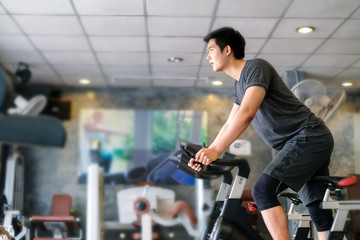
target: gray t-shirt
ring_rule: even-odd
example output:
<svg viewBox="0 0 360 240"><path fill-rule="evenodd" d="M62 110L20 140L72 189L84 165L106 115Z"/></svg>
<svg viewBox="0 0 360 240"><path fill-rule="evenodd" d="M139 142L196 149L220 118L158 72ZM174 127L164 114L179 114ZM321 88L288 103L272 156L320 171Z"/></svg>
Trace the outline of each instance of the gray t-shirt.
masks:
<svg viewBox="0 0 360 240"><path fill-rule="evenodd" d="M287 140L299 133L307 127L311 130L306 132L306 136L315 136L322 135L328 132L322 120L318 118L303 104L298 99L285 84L272 65L262 59L253 59L247 60L242 71L239 81L235 81L235 94L234 103L240 105L247 88L253 86L260 86L264 87L266 91L266 95L257 112L251 124L263 140L274 149L279 150L283 147Z"/></svg>

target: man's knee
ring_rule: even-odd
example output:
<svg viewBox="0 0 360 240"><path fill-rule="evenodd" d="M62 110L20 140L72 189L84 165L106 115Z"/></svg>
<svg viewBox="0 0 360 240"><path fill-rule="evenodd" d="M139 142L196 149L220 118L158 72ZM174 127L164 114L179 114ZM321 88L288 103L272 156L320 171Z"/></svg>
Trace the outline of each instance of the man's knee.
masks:
<svg viewBox="0 0 360 240"><path fill-rule="evenodd" d="M277 197L280 189L282 191L287 188L287 186L277 179L265 174L262 174L254 186L252 190L252 194L256 204L259 210L261 211L281 205L280 204L278 200Z"/></svg>

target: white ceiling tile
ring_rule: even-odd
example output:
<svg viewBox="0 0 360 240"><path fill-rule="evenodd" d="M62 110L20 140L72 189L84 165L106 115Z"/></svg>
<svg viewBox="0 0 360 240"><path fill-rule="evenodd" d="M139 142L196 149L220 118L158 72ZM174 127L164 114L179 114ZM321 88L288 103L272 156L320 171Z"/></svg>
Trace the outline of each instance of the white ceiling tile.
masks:
<svg viewBox="0 0 360 240"><path fill-rule="evenodd" d="M216 1L214 0L199 0L195 1L191 0L184 0L180 1L176 0L152 0L147 2L147 12L149 16L195 16L212 16L214 9Z"/></svg>
<svg viewBox="0 0 360 240"><path fill-rule="evenodd" d="M21 35L0 35L0 51L35 51L34 47L31 44L25 36Z"/></svg>
<svg viewBox="0 0 360 240"><path fill-rule="evenodd" d="M145 23L145 18L136 16L82 16L81 19L85 29L86 33L90 35L102 35L109 36L113 35L124 36L146 36Z"/></svg>
<svg viewBox="0 0 360 240"><path fill-rule="evenodd" d="M0 34L20 34L22 33L18 27L11 18L7 15L0 15Z"/></svg>
<svg viewBox="0 0 360 240"><path fill-rule="evenodd" d="M161 80L156 79L152 81L153 85L153 86L158 87L195 87L195 80L179 80L177 79L173 80L169 80L159 79Z"/></svg>
<svg viewBox="0 0 360 240"><path fill-rule="evenodd" d="M127 77L131 76L133 77L138 75L140 79L142 76L148 76L149 74L149 67L147 66L122 66L106 65L102 66L102 67L106 75L111 77L116 76L127 76Z"/></svg>
<svg viewBox="0 0 360 240"><path fill-rule="evenodd" d="M91 1L77 0L73 0L75 6L78 13L82 15L143 15L144 11L143 0L111 0Z"/></svg>
<svg viewBox="0 0 360 240"><path fill-rule="evenodd" d="M210 27L211 21L211 17L152 17L148 17L148 27L150 36L197 36L202 37L206 35Z"/></svg>
<svg viewBox="0 0 360 240"><path fill-rule="evenodd" d="M1 52L0 53L0 62L9 63L16 63L21 62L30 63L34 64L45 63L45 61L43 57L37 52L33 51L3 51Z"/></svg>
<svg viewBox="0 0 360 240"><path fill-rule="evenodd" d="M90 48L88 43L85 37L79 36L30 36L31 41L34 43L37 48L38 49L42 51L72 51L77 52L86 51L90 51Z"/></svg>
<svg viewBox="0 0 360 240"><path fill-rule="evenodd" d="M121 51L126 52L143 52L147 51L146 38L144 37L103 37L91 36L90 39L92 45L95 51L116 52L116 51L121 52Z"/></svg>
<svg viewBox="0 0 360 240"><path fill-rule="evenodd" d="M0 5L0 14L6 13L4 8Z"/></svg>
<svg viewBox="0 0 360 240"><path fill-rule="evenodd" d="M150 46L150 50L153 52L165 52L169 51L174 52L202 52L204 49L206 45L202 38L195 38L173 37L150 37L149 40Z"/></svg>
<svg viewBox="0 0 360 240"><path fill-rule="evenodd" d="M256 57L258 58L262 58L266 60L271 64L274 66L281 67L294 67L299 65L303 62L304 62L307 57L309 57L309 55L299 54L260 54Z"/></svg>
<svg viewBox="0 0 360 240"><path fill-rule="evenodd" d="M345 69L343 68L313 68L305 67L301 67L298 69L296 70L303 71L304 73L304 77L307 79L329 79L333 77L334 75L338 75L340 73Z"/></svg>
<svg viewBox="0 0 360 240"><path fill-rule="evenodd" d="M32 75L30 80L30 84L35 84L33 83L40 84L49 84L54 85L52 84L58 85L62 85L62 81L50 67L49 65L41 64L30 65L30 69L32 73Z"/></svg>
<svg viewBox="0 0 360 240"><path fill-rule="evenodd" d="M360 54L360 43L359 39L328 39L317 51L317 53L324 54Z"/></svg>
<svg viewBox="0 0 360 240"><path fill-rule="evenodd" d="M277 21L277 19L273 18L217 18L214 23L213 30L223 27L232 27L236 30L237 30L243 35L245 39L248 38L255 38L268 37L273 29Z"/></svg>
<svg viewBox="0 0 360 240"><path fill-rule="evenodd" d="M359 5L359 0L317 0L316 3L312 0L295 0L291 5L285 15L285 17L297 17L320 18L345 18L349 16ZM338 10L341 9L341 11Z"/></svg>
<svg viewBox="0 0 360 240"><path fill-rule="evenodd" d="M360 38L360 19L348 19L334 34L332 37L335 38Z"/></svg>
<svg viewBox="0 0 360 240"><path fill-rule="evenodd" d="M179 67L175 66L174 67L168 66L152 66L152 72L154 76L163 76L167 77L171 76L178 77L192 77L197 76L197 73L198 67L186 66Z"/></svg>
<svg viewBox="0 0 360 240"><path fill-rule="evenodd" d="M219 2L219 6L217 12L217 16L228 17L260 17L258 16L265 17L280 17L290 1L286 0L270 0L272 1L264 0L253 0L249 1L245 0L223 0Z"/></svg>
<svg viewBox="0 0 360 240"><path fill-rule="evenodd" d="M89 52L44 52L44 55L48 61L52 64L95 64L97 63L93 53Z"/></svg>
<svg viewBox="0 0 360 240"><path fill-rule="evenodd" d="M115 79L113 78L109 80L109 85L116 87L150 87L152 84L152 80L148 79L138 79L128 78L124 77L123 79Z"/></svg>
<svg viewBox="0 0 360 240"><path fill-rule="evenodd" d="M244 39L246 40L245 53L245 58L248 59L249 53L252 55L255 53L258 53L260 49L261 49L264 44L266 40L265 38L260 39L256 38L247 38L249 39Z"/></svg>
<svg viewBox="0 0 360 240"><path fill-rule="evenodd" d="M354 68L360 68L360 60L359 60L351 66Z"/></svg>
<svg viewBox="0 0 360 240"><path fill-rule="evenodd" d="M348 81L352 80L359 81L360 79L360 68L351 68L347 69L343 72L338 75L337 78L339 79L350 80Z"/></svg>
<svg viewBox="0 0 360 240"><path fill-rule="evenodd" d="M199 64L201 59L202 53L183 53L170 52L166 53L151 53L150 57L151 59L151 64L154 65L162 65L177 66L182 67L180 66L191 65L197 65ZM171 62L167 60L172 57L178 57L183 59L183 61L181 62Z"/></svg>
<svg viewBox="0 0 360 240"><path fill-rule="evenodd" d="M124 66L133 65L147 65L149 64L148 57L148 53L138 52L98 52L97 55L98 58L100 63L104 65L126 65Z"/></svg>
<svg viewBox="0 0 360 240"><path fill-rule="evenodd" d="M56 0L15 0L17 1L9 0L2 0L1 2L8 11L13 14L73 14L74 12L70 3L70 1Z"/></svg>
<svg viewBox="0 0 360 240"><path fill-rule="evenodd" d="M345 68L349 66L355 62L358 58L358 56L354 55L313 55L301 66L306 67L332 67Z"/></svg>
<svg viewBox="0 0 360 240"><path fill-rule="evenodd" d="M82 30L78 20L75 16L34 16L19 15L13 16L25 33L32 35L83 35L83 30Z"/></svg>
<svg viewBox="0 0 360 240"><path fill-rule="evenodd" d="M324 41L321 39L270 39L266 44L262 50L262 53L267 53L298 54L304 54L311 53Z"/></svg>
<svg viewBox="0 0 360 240"><path fill-rule="evenodd" d="M351 17L354 18L360 18L360 8L355 12L354 13Z"/></svg>
<svg viewBox="0 0 360 240"><path fill-rule="evenodd" d="M286 18L281 20L279 24L276 28L272 35L273 38L326 38L332 34L338 26L342 23L343 19L299 19L301 18L292 19ZM311 26L315 28L315 31L307 34L301 34L296 31L297 28L303 26Z"/></svg>
<svg viewBox="0 0 360 240"><path fill-rule="evenodd" d="M91 87L96 86L107 86L107 83L102 76L96 75L74 75L72 76L61 76L62 79L65 84L69 86L77 86L83 88ZM81 85L79 84L79 80L83 78L85 78L90 80L91 82L91 84L87 85Z"/></svg>
<svg viewBox="0 0 360 240"><path fill-rule="evenodd" d="M64 65L53 65L53 66L58 73L63 76L76 75L82 75L84 74L94 76L99 75L103 74L102 73L98 65L80 65L70 64L66 64Z"/></svg>

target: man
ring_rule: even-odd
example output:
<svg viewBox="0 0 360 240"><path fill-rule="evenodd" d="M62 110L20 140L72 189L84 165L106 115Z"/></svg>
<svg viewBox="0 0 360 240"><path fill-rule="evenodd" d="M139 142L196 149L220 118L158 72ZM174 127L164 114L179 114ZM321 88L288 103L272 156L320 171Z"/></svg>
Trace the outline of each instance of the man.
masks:
<svg viewBox="0 0 360 240"><path fill-rule="evenodd" d="M320 240L325 239L332 222L332 211L319 208L326 186L308 181L313 175L329 175L328 167L333 147L333 136L322 120L318 118L292 94L275 70L269 63L262 59L244 60L245 40L239 32L231 28L226 27L211 32L203 39L208 45L208 59L214 71L223 71L228 75L235 79L235 93L234 104L227 120L219 132L213 143L207 148L203 148L197 153L195 159L189 160L189 166L198 171L202 170L199 163L207 165L216 160L222 152L226 150L247 128L251 124L263 140L270 146L278 151L277 155L266 168L256 183L252 191L253 196L259 210L270 233L275 240L290 240L286 216L277 198L277 194L289 187L298 192L303 202L307 207L311 217L317 228Z"/></svg>

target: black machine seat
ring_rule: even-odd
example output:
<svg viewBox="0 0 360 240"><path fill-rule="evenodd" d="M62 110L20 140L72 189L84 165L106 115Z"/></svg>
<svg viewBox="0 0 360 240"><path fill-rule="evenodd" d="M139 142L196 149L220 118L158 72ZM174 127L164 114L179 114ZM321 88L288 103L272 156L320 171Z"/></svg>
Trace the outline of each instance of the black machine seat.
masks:
<svg viewBox="0 0 360 240"><path fill-rule="evenodd" d="M47 116L37 116L15 115L8 115L7 110L13 106L14 99L16 95L15 91L16 77L0 65L0 142L4 143L24 145L37 145L44 146L63 147L66 139L66 132L61 122L55 118Z"/></svg>

